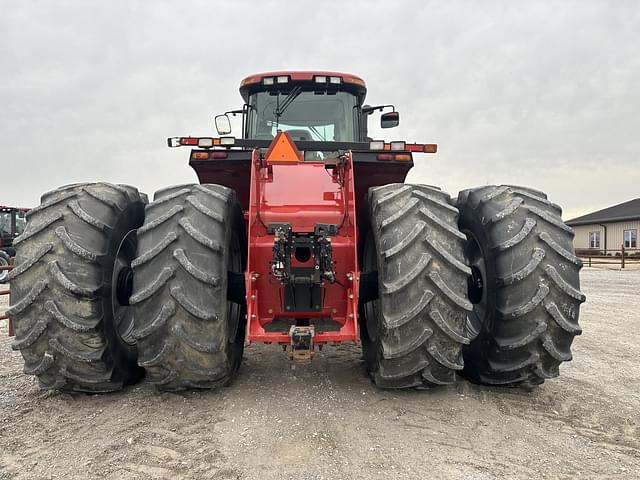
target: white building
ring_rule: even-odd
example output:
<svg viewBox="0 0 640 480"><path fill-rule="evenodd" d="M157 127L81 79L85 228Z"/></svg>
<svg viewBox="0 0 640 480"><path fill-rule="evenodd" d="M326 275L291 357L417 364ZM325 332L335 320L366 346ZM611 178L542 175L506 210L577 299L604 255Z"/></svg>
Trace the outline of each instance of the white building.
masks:
<svg viewBox="0 0 640 480"><path fill-rule="evenodd" d="M575 230L574 246L576 250L592 249L597 250L620 250L624 244L625 250L638 251L639 244L638 233L640 229L640 198L629 201L569 220L565 222Z"/></svg>

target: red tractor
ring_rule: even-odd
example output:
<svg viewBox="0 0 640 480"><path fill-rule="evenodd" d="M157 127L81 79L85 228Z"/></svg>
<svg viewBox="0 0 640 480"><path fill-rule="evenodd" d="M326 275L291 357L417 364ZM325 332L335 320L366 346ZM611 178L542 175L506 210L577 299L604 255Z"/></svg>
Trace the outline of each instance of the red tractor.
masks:
<svg viewBox="0 0 640 480"><path fill-rule="evenodd" d="M15 255L15 251L13 244L14 239L22 233L26 225L26 214L29 209L25 208L19 208L0 205L0 283L7 282L8 272L7 268Z"/></svg>
<svg viewBox="0 0 640 480"><path fill-rule="evenodd" d="M578 310L585 297L579 290L580 262L573 253L572 230L561 221L561 209L538 190L512 186L484 186L460 192L456 200L435 186L404 184L416 154L435 153L436 145L371 140L366 132L369 119L379 111L382 129L397 126L400 116L392 105L365 106L366 83L357 76L339 73L286 71L252 75L240 83L243 107L215 118L219 137L170 137L169 147L191 146L190 163L201 183L174 186L158 191L152 203L134 187L102 183L72 184L42 195L42 204L29 212L27 229L14 243L17 249L16 266L11 273L11 316L17 329L14 347L23 353L26 373L36 375L44 388L91 392L113 391L144 376L161 389L210 388L228 384L240 366L244 346L254 342L282 345L294 361L308 362L324 344L361 343L368 372L376 385L385 388L425 388L455 382L459 373L478 384L533 385L558 375L559 364L571 359L570 345L579 332ZM242 136L232 137L228 114L242 117Z"/></svg>

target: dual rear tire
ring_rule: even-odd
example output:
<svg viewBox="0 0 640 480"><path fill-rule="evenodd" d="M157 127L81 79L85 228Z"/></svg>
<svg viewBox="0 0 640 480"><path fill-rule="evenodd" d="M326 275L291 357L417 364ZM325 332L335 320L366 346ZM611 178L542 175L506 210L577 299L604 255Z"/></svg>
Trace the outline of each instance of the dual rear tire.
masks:
<svg viewBox="0 0 640 480"><path fill-rule="evenodd" d="M245 228L242 213L233 190L217 185L182 185L158 191L154 202L147 205L145 224L138 230L139 256L133 261L134 285L132 300L137 325L133 335L137 341L139 352L138 363L147 371L147 380L164 390L179 390L187 388L213 388L228 384L240 365L244 346L245 328L245 307L228 300L228 271L239 273L244 272Z"/></svg>
<svg viewBox="0 0 640 480"><path fill-rule="evenodd" d="M454 382L459 373L476 383L492 385L536 385L559 374L559 364L572 359L570 348L574 337L582 333L578 321L579 306L586 299L579 289L580 261L573 252L573 230L562 222L560 207L550 202L543 193L527 188L508 186L487 186L461 192L456 202L439 189L422 185L395 184L370 189L368 201L369 230L363 248L362 267L364 271L378 270L379 299L362 306L360 323L365 362L370 376L377 385L384 388L428 387Z"/></svg>
<svg viewBox="0 0 640 480"><path fill-rule="evenodd" d="M462 347L474 338L467 326L467 315L473 308L466 295L467 279L471 273L463 258L465 237L457 228L458 213L447 194L436 188L424 185L391 184L370 189L368 197L368 219L370 226L363 249L362 266L363 271L378 271L378 299L363 305L360 314L360 326L363 351L368 371L375 384L384 388L423 388L456 382L456 373L463 369Z"/></svg>
<svg viewBox="0 0 640 480"><path fill-rule="evenodd" d="M227 301L227 271L243 272L244 223L234 193L226 188L213 185L189 185L174 187L158 192L154 203L147 205L147 198L133 187L103 183L71 184L42 196L42 204L30 211L26 231L13 242L17 248L15 267L11 272L11 306L8 313L15 326L16 335L13 348L20 351L25 361L24 371L37 377L42 388L76 392L110 392L139 381L146 373L149 380L163 389L207 388L228 383L240 364L244 337L244 312L240 305Z"/></svg>
<svg viewBox="0 0 640 480"><path fill-rule="evenodd" d="M578 318L579 308L585 297L580 291L579 273L582 263L574 254L572 229L561 221L561 207L549 201L544 193L528 188L512 186L488 186L461 192L457 202L460 213L460 230L468 236L464 254L473 272L468 291L475 308L469 318L472 330L479 333L476 340L464 348L465 374L473 382L491 385L536 385L559 375L559 364L573 359L570 348L575 336L581 334Z"/></svg>
<svg viewBox="0 0 640 480"><path fill-rule="evenodd" d="M101 183L72 184L43 195L39 206L29 211L27 228L14 242L17 251L14 268L9 275L11 283L11 305L8 313L14 324L16 334L13 348L20 351L25 361L24 371L37 377L42 388L78 392L105 392L117 390L142 378L144 370L136 364L137 348L131 336L133 318L124 298L130 285L126 273L128 264L135 255L135 230L143 224L146 197L130 186Z"/></svg>

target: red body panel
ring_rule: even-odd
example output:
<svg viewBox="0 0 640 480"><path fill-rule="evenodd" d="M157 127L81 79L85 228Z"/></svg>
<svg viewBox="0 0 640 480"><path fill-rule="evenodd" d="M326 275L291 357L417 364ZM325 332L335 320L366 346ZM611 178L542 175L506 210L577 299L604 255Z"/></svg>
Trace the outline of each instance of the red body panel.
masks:
<svg viewBox="0 0 640 480"><path fill-rule="evenodd" d="M395 162L391 163L381 162L377 163L365 162L361 163L355 162L354 168L356 203L356 211L361 212L364 207L364 201L369 188L379 186L396 183L404 183L409 170L413 167L413 163L407 163ZM361 219L359 215L356 221L360 222Z"/></svg>
<svg viewBox="0 0 640 480"><path fill-rule="evenodd" d="M226 186L234 190L244 212L248 212L251 184L250 180L252 171L250 159L246 161L230 160L212 160L204 162L191 163L192 168L196 171L200 184L218 184ZM356 212L361 211L366 193L371 187L395 183L404 183L407 174L412 167L413 163L389 162L354 162L353 165L356 206ZM300 183L302 177L297 177L293 174L291 181L295 183ZM287 194L282 194L286 205L288 200ZM360 221L360 217L356 215L356 222Z"/></svg>
<svg viewBox="0 0 640 480"><path fill-rule="evenodd" d="M191 163L192 167L195 171L201 184L217 184L225 186L235 191L243 211L246 212L249 210L249 198L251 185L250 181L251 175L251 164L250 160L242 161L244 160L212 160L205 162ZM251 154L247 151L248 158Z"/></svg>
<svg viewBox="0 0 640 480"><path fill-rule="evenodd" d="M314 342L319 343L346 341L358 341L357 316L359 274L357 262L357 234L352 155L348 154L331 170L322 162L293 162L286 164L268 165L256 149L251 164L251 185L248 218L248 255L246 279L248 329L247 341L290 343L290 338L287 332L270 332L265 330L266 325L280 318L297 318L308 319L311 325L316 318L330 319L341 325L340 331L316 331ZM267 226L271 223L290 223L294 233L313 233L316 223L327 223L339 225L338 235L331 237L333 251L334 269L337 275L337 282L332 284L325 280L323 288L324 305L321 311L287 312L283 306L283 285L271 275L272 250L275 237L267 232ZM293 266L306 266L297 261ZM308 263L313 265L313 258Z"/></svg>

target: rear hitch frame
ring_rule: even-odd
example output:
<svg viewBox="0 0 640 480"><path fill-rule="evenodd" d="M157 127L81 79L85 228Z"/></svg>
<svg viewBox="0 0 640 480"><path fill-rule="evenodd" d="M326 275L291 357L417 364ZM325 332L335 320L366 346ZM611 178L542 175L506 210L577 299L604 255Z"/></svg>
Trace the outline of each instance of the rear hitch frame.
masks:
<svg viewBox="0 0 640 480"><path fill-rule="evenodd" d="M289 353L290 359L297 363L310 363L314 354L314 344L313 340L315 335L315 330L314 326L295 326L295 325L290 328L289 334L291 341L291 349Z"/></svg>

